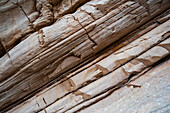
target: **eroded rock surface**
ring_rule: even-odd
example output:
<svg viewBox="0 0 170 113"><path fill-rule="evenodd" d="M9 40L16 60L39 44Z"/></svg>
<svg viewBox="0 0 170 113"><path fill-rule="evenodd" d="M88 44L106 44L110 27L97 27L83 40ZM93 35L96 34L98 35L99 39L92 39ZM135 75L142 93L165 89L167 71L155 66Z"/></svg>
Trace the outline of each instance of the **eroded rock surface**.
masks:
<svg viewBox="0 0 170 113"><path fill-rule="evenodd" d="M1 0L2 4L0 6L0 27L1 25L0 32L1 36L0 39L1 43L8 52L11 48L12 48L18 43L20 42L21 38L25 36L27 34L34 31L34 30L30 24L29 19L25 16L24 11L30 19L30 21L34 21L38 16L39 13L36 11L35 6L35 0L28 0L30 1L23 0L19 0L18 3L21 7L20 7L17 5L14 4L17 3L16 0ZM2 53L0 51L0 53L1 55ZM23 8L24 12L22 11ZM0 50L1 51L2 49L4 48L0 49ZM21 8L22 6L22 9Z"/></svg>
<svg viewBox="0 0 170 113"><path fill-rule="evenodd" d="M0 29L0 84L0 110L19 113L28 112L69 112L118 112L119 108L123 113L127 109L122 107L131 103L136 104L135 100L130 101L127 95L133 95L133 93L126 95L125 91L131 88L138 88L140 93L144 90L141 84L137 84L134 82L143 79L144 84L148 83L153 84L154 80L153 76L146 78L149 73L155 72L157 68L161 68L159 72L164 74L157 75L157 81L165 74L161 71L169 65L170 39L170 19L169 12L170 2L166 0L114 0L32 0L28 1L24 0L4 0L0 2L0 25L2 26ZM114 103L107 106L107 99L113 98L118 92L126 98L118 97ZM142 108L136 109L130 108L128 112L143 112L146 107L155 103L151 103ZM168 105L163 103L159 106L154 105L146 110L147 113L158 109L159 107ZM142 95L148 94L146 93L137 96L134 92L134 99L146 100L150 97L142 98ZM146 91L153 95L155 85ZM167 67L164 78L168 77L168 69ZM166 87L162 81L157 87L162 85ZM102 109L97 108L101 106L106 106ZM142 105L144 101L140 101L139 104ZM167 90L161 90L167 94ZM110 109L118 106L117 109ZM160 60L165 64L160 64ZM133 79L135 77L140 77L137 79ZM128 101L124 104L121 104L125 101ZM158 97L162 100L161 96Z"/></svg>

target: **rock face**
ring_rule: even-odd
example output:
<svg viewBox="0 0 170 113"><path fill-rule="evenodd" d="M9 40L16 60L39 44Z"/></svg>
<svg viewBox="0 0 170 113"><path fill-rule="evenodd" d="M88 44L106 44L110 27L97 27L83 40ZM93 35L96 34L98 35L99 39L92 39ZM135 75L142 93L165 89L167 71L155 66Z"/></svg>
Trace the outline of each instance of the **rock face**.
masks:
<svg viewBox="0 0 170 113"><path fill-rule="evenodd" d="M94 113L98 112L111 113L120 112L124 113L146 112L168 112L169 104L168 98L169 92L168 87L170 82L169 75L170 71L169 67L170 43L170 9L170 4L169 0L28 0L1 0L0 5L0 36L0 108L1 112L21 113L25 112L28 113L35 112L48 113L55 112L60 113L87 112Z"/></svg>

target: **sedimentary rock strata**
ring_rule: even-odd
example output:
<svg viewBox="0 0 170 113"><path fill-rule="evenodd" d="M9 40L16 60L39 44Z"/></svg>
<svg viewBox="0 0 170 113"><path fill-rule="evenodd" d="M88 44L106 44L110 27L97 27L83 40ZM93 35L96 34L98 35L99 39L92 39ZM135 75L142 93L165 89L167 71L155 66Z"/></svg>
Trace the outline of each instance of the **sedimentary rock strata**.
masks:
<svg viewBox="0 0 170 113"><path fill-rule="evenodd" d="M1 1L0 11L1 19L0 38L0 57L0 110L11 112L68 112L102 112L103 109L106 112L113 112L110 107L116 107L116 102L118 102L119 108L123 110L121 104L123 100L117 101L109 106L109 105L101 110L97 110L99 106L106 105L101 102L114 97L109 95L117 95L116 92L126 94L121 90L131 87L137 87L140 93L143 89L141 85L135 85L135 81L142 79L149 73L155 72L155 68L165 68L165 65L169 65L168 60L170 49L170 27L169 12L170 2L166 0L105 0L33 0L29 1L21 0ZM165 76L167 78L168 68L166 68ZM136 95L135 98L143 98L140 96ZM129 101L127 97L123 101ZM150 80L154 77L150 75ZM134 85L130 82L134 80ZM153 80L148 83L153 84ZM156 110L157 106L152 108ZM165 62L163 65L160 61ZM146 83L148 78L143 82ZM133 111L131 108L128 112ZM28 3L31 7L27 7ZM148 92L153 93L149 89ZM162 65L157 67L157 64ZM6 18L10 15L10 18ZM136 79L132 78L140 77ZM155 75L159 77L160 75Z"/></svg>

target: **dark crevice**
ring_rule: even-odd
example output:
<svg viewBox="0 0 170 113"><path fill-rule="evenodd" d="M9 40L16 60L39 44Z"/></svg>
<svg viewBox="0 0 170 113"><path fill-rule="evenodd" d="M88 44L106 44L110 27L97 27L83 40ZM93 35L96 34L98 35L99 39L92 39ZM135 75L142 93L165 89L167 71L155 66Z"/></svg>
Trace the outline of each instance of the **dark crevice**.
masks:
<svg viewBox="0 0 170 113"><path fill-rule="evenodd" d="M121 67L129 62L133 60L144 53L149 50L153 47L157 45L163 41L167 39L167 38L163 40L159 40L161 41L157 43L152 46L146 50L142 52L142 53L137 56L136 56L128 61L122 64L118 67L112 71L108 73L107 74L92 80L86 83L88 83L88 84L84 84L78 88L72 91L67 93L63 96L59 98L50 104L45 107L47 107L51 105L57 101L61 99L70 94L75 92L89 84L90 83L91 83L107 75L111 73L117 69ZM132 73L134 74L130 75L131 76L117 85L115 86L119 86L119 84L123 84L124 86L125 82L127 84L129 80L133 77L137 75L137 73ZM95 95L97 96L90 98L90 99L94 98L99 95ZM78 105L84 102L84 101L78 104ZM107 88L106 90L108 90ZM105 90L104 92L106 92ZM72 109L71 107L70 109Z"/></svg>
<svg viewBox="0 0 170 113"><path fill-rule="evenodd" d="M2 110L6 111L8 110L11 109L11 107L13 107L18 104L19 104L24 101L30 98L36 94L37 93L41 91L45 88L49 87L50 86L54 83L64 78L64 76L62 77L59 78L61 79L56 78L50 81L38 89L34 91L30 94L27 95L15 102L15 103L16 104L12 103L7 107ZM141 26L137 28L131 32L126 35L124 37L128 36L128 34L130 34L141 27L142 25ZM75 69L74 68L76 69L77 64L76 66L71 69ZM84 64L81 66L88 64L88 62ZM100 52L98 52L98 54L102 53L102 51ZM90 55L86 60L91 57ZM61 74L61 75L62 76L64 73ZM145 24L144 22L143 26ZM66 73L69 71L65 72ZM165 10L164 12L166 12ZM150 20L152 20L151 18Z"/></svg>
<svg viewBox="0 0 170 113"><path fill-rule="evenodd" d="M7 49L6 48L3 44L1 40L0 39L0 43L2 47L3 52L4 50L4 56L6 53L9 58L10 58L10 56ZM2 56L3 56L3 55L2 54Z"/></svg>
<svg viewBox="0 0 170 113"><path fill-rule="evenodd" d="M7 49L9 51L10 50L14 47L18 45L21 41L22 37L24 37L28 34L35 32L35 29L33 27L33 24L27 14L23 8L18 2L18 0L16 2L12 2L13 5L14 3L14 5L19 7L22 11L28 20L29 22L29 26L33 29L34 29L33 31L23 35L20 37L18 37L18 38L12 46L13 47L7 48L4 46L3 47L5 50L9 58L10 58L9 53L8 55ZM4 56L6 54L3 52L5 54L0 54L0 58ZM3 46L2 42L1 43ZM7 2L8 2L8 1L7 0ZM2 51L3 51L3 50L2 49Z"/></svg>
<svg viewBox="0 0 170 113"><path fill-rule="evenodd" d="M47 84L44 85L44 86L40 87L40 89L35 90L34 92L33 91L31 95L28 95L24 97L21 99L18 100L17 103L20 103L23 102L24 100L31 98L36 93L42 90L42 89L44 89L43 87L46 87L47 84L50 83L48 82ZM8 109L10 109L8 108L9 106L12 106L14 103L11 104L3 110L6 110L6 108ZM135 30L138 29L139 27L135 29ZM49 82L53 82L53 80ZM145 23L143 24L144 25ZM134 30L132 31L133 32ZM99 52L99 53L101 53ZM150 19L151 20L151 19ZM142 26L142 25L141 26ZM127 35L126 35L127 36ZM125 37L125 36L124 37ZM76 67L76 66L75 66ZM66 72L65 72L66 73ZM41 89L41 90L40 89ZM16 102L15 102L16 103Z"/></svg>
<svg viewBox="0 0 170 113"><path fill-rule="evenodd" d="M1 47L0 52L0 58L4 56L6 53L6 51L0 39L0 49Z"/></svg>
<svg viewBox="0 0 170 113"><path fill-rule="evenodd" d="M10 50L16 46L21 42L24 41L22 39L28 35L29 35L37 31L38 31L38 30L51 25L55 23L57 20L58 19L54 19L53 22L52 22L47 25L42 26L44 27L38 28L34 28L33 26L33 22L31 22L31 21L27 14L23 8L18 2L18 0L15 2L13 2L11 3L19 7L22 11L28 20L29 22L29 26L34 30L30 32L23 35L21 36L23 37L19 37L17 41L15 43ZM60 14L59 18L65 15L74 13L78 8L82 6L86 3L90 1L91 0L84 0L80 2L79 2L73 6L72 5L71 9L69 9L61 15ZM3 48L2 51L0 55L0 58L4 56L7 52L8 55L7 51L5 54ZM54 3L52 2L49 3L53 6L54 6ZM57 3L57 4L61 3L61 0L58 2ZM8 1L8 0L5 2L7 3ZM71 0L71 4L72 2L72 0Z"/></svg>
<svg viewBox="0 0 170 113"><path fill-rule="evenodd" d="M47 104L44 98L43 99L44 102L47 106Z"/></svg>
<svg viewBox="0 0 170 113"><path fill-rule="evenodd" d="M0 0L0 6L2 6L9 2L9 0Z"/></svg>
<svg viewBox="0 0 170 113"><path fill-rule="evenodd" d="M143 72L141 72L137 74L133 74L127 79L122 82L119 83L115 86L110 88L95 96L80 103L78 105L82 104L82 103L87 101L91 99L93 99L103 94L107 93L106 95L97 99L93 102L92 102L89 104L85 106L84 106L76 111L75 111L76 113L81 111L91 106L104 99L111 95L113 93L121 88L126 87L124 86L130 87L128 86L133 86L134 88L138 87L138 88L142 87L141 85L129 84L130 82L134 81L139 78L143 75L150 71L152 69L160 64L161 64L169 60L170 59L170 55L167 56L163 58L157 62L155 63ZM134 76L138 76L137 77L133 79ZM67 110L67 111L73 108L73 107Z"/></svg>
<svg viewBox="0 0 170 113"><path fill-rule="evenodd" d="M23 8L18 2L18 0L15 2L13 2L11 3L19 7L22 11L28 20L31 27L32 26L33 28L33 25L30 19L27 14Z"/></svg>
<svg viewBox="0 0 170 113"><path fill-rule="evenodd" d="M77 17L77 19L72 15L75 21L77 21L82 28L83 29L84 29L87 35L89 40L95 44L92 46L96 46L97 44L89 35L87 30L86 29L80 22L78 19Z"/></svg>

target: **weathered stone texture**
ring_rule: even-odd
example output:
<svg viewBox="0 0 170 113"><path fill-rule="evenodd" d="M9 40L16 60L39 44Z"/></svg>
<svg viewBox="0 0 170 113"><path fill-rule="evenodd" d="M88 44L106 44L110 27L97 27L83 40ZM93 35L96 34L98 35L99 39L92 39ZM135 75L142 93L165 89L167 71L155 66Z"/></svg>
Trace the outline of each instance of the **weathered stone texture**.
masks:
<svg viewBox="0 0 170 113"><path fill-rule="evenodd" d="M158 105L153 102L155 98L150 101L151 97L141 97L154 94L159 86L169 87L165 83L161 82L155 86L154 81L158 82L162 80L167 82L169 61L168 58L170 50L170 16L169 11L170 4L169 0L28 0L2 0L0 3L0 27L0 59L0 110L19 113L28 112L69 112L118 112L119 109L121 112L144 112L157 111ZM167 106L164 97L159 96L164 94L160 92L165 92L165 98L168 94L166 88L158 92L158 98L163 100L162 106ZM141 101L138 103L138 99L144 99L148 104L144 105ZM111 99L116 100L111 104L107 103ZM148 84L154 85L150 88L144 86ZM153 77L154 75L158 77L158 80ZM147 107L152 103L153 107ZM160 64L163 58L164 63ZM144 106L138 109L137 106ZM128 105L131 106L127 111ZM140 77L135 79L132 77ZM151 74L155 72L157 74ZM133 100L131 96L135 98ZM100 106L106 106L103 108ZM132 87L135 89L130 89ZM143 93L146 89L147 91Z"/></svg>
<svg viewBox="0 0 170 113"><path fill-rule="evenodd" d="M133 84L141 86L142 87L129 87L125 86L114 92L95 104L81 111L80 113L88 113L86 112L93 113L102 113L100 112L107 113L112 113L116 112L123 113L131 113L140 112L138 113L144 112L148 113L149 112L154 113L158 113L162 112L167 113L169 112L169 94L170 92L168 88L169 86L170 80L169 82L170 72L169 66L170 61L168 59L168 61L161 64L155 67L143 75L132 82L129 84Z"/></svg>

